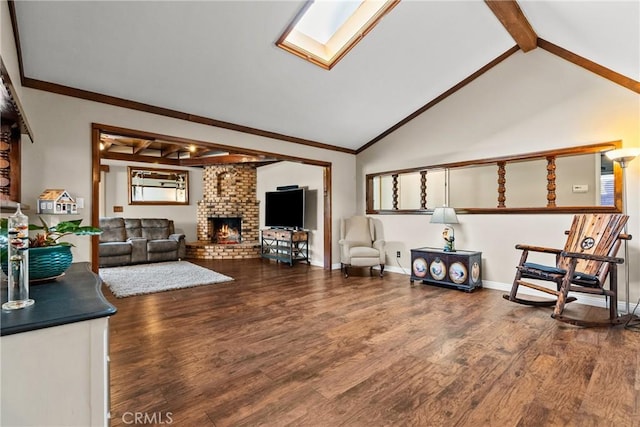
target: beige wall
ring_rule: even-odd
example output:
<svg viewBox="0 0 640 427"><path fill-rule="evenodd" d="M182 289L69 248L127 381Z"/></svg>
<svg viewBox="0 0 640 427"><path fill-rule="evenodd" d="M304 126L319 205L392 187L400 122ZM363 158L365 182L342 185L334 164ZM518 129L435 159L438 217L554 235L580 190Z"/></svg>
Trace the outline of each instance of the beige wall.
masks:
<svg viewBox="0 0 640 427"><path fill-rule="evenodd" d="M29 119L36 135L35 144L24 145L22 195L24 203L32 204L42 188L66 188L71 194L91 200L91 123L99 123L179 137L324 161L332 162L334 239L333 262L337 262L337 221L342 216L352 214L355 210L355 156L348 154L291 143L188 122L36 90L24 88L24 103L29 106L30 115ZM76 261L89 260L89 239L83 239L77 243L74 254ZM85 220L90 221L90 205L81 213ZM185 230L192 226L183 223ZM29 170L39 172L29 174ZM193 215L193 228L196 219Z"/></svg>
<svg viewBox="0 0 640 427"><path fill-rule="evenodd" d="M203 170L199 168L191 168L174 166L152 165L152 167L160 169L170 169L187 170L189 174L189 205L157 205L149 206L128 204L128 166L134 166L151 167L145 163L136 163L108 160L101 163L109 165L109 173L102 173L100 216L117 216L127 218L167 218L173 220L176 232L185 234L186 242L197 241L196 226L197 202L202 200L203 188ZM123 206L123 212L117 213L112 210L114 206Z"/></svg>
<svg viewBox="0 0 640 427"><path fill-rule="evenodd" d="M556 206L587 206L600 204L600 153L558 157L556 161ZM498 167L494 164L453 168L447 171L449 188L449 205L463 208L496 208L498 201ZM512 208L525 207L545 207L547 203L547 160L541 159L506 164L506 207ZM419 209L421 205L421 177L419 172L403 173L398 176L398 209ZM426 178L427 207L430 209L445 204L445 169L434 168L427 171ZM374 209L392 209L393 201L392 175L383 175L373 180L373 189ZM575 184L586 185L587 192L574 192L571 187Z"/></svg>
<svg viewBox="0 0 640 427"><path fill-rule="evenodd" d="M361 212L365 209L364 191L365 187L364 176L369 173L582 145L622 139L624 147L640 147L640 96L540 49L526 53L518 52L464 88L357 156L358 207ZM565 240L563 231L570 226L571 215L557 214L543 215L459 215L460 224L456 228L457 248L483 251L484 280L488 286L510 286L519 255L513 246L518 243L527 243L543 246L562 247ZM388 263L396 266L395 251L402 250L401 267L408 272L410 267L410 249L425 246L442 246L441 225L429 224L429 215L380 215L386 235ZM640 295L640 230L639 226L640 160L636 160L628 167L628 211L630 215L629 232L635 236L629 247L631 300L635 303ZM621 266L621 287L624 282L624 270Z"/></svg>

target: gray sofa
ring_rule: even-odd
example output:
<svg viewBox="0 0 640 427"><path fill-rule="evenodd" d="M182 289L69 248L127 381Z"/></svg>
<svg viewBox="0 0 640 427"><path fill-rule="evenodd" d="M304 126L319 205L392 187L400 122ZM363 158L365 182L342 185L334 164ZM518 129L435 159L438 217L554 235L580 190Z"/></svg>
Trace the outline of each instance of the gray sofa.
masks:
<svg viewBox="0 0 640 427"><path fill-rule="evenodd" d="M102 230L99 246L99 266L104 267L153 262L179 260L185 257L186 247L184 234L175 234L173 221L168 219L156 219L109 217L99 219L99 225Z"/></svg>

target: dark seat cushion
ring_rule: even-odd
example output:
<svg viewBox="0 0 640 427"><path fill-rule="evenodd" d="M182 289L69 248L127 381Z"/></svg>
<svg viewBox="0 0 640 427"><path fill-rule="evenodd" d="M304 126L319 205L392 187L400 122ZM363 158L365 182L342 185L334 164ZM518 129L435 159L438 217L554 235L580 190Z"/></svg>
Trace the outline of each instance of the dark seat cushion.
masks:
<svg viewBox="0 0 640 427"><path fill-rule="evenodd" d="M178 248L178 241L174 240L168 240L162 239L164 240L151 240L147 242L147 252L165 252L176 251Z"/></svg>
<svg viewBox="0 0 640 427"><path fill-rule="evenodd" d="M129 255L131 254L133 246L127 242L104 242L99 245L99 255L102 257L112 256Z"/></svg>
<svg viewBox="0 0 640 427"><path fill-rule="evenodd" d="M527 269L532 270L537 270L549 274L553 274L562 275L566 274L566 270L554 266L550 266L529 262L527 262L522 265Z"/></svg>
<svg viewBox="0 0 640 427"><path fill-rule="evenodd" d="M541 275L556 276L562 276L566 274L566 270L554 266L550 266L528 262L523 264L523 276L535 278L537 272L541 272ZM574 273L572 283L589 287L600 287L600 283L597 276L587 274L575 271Z"/></svg>

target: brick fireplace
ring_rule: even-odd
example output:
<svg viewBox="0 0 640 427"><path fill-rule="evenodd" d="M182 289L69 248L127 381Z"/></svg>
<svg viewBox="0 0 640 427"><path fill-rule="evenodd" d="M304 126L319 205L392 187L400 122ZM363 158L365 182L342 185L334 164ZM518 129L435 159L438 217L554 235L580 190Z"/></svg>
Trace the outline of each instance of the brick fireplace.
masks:
<svg viewBox="0 0 640 427"><path fill-rule="evenodd" d="M203 200L199 201L197 207L197 242L187 243L187 257L199 259L233 259L256 258L260 257L259 230L259 204L256 193L257 176L256 167L249 165L217 165L215 166L206 166L203 172Z"/></svg>
<svg viewBox="0 0 640 427"><path fill-rule="evenodd" d="M210 217L208 220L208 229L210 233L212 243L225 244L236 244L242 242L242 218L238 217L226 217L222 218L218 217Z"/></svg>

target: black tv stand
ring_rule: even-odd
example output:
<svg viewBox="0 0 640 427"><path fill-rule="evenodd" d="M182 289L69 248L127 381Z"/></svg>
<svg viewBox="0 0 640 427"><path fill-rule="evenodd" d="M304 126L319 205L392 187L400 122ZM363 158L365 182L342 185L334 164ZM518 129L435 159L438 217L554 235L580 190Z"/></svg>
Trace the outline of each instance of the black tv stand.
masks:
<svg viewBox="0 0 640 427"><path fill-rule="evenodd" d="M299 230L273 228L261 230L261 254L262 258L273 259L279 262L284 262L292 266L295 261L305 261L310 265L309 255L308 232L304 230Z"/></svg>

